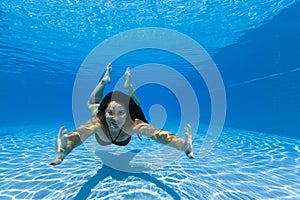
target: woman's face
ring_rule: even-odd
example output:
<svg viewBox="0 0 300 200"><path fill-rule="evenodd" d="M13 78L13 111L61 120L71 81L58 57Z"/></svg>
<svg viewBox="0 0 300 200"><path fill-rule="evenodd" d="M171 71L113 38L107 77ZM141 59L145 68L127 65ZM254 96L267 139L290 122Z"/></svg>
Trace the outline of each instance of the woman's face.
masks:
<svg viewBox="0 0 300 200"><path fill-rule="evenodd" d="M115 101L111 101L105 111L105 116L108 126L112 131L116 131L120 130L125 123L127 116L126 111L124 106L120 104Z"/></svg>

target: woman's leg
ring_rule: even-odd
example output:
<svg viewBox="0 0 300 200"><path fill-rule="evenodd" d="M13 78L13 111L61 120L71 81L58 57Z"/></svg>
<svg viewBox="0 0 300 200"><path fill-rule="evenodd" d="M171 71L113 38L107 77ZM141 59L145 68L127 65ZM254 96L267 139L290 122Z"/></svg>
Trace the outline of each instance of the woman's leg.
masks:
<svg viewBox="0 0 300 200"><path fill-rule="evenodd" d="M125 72L125 74L126 80L124 84L124 88L127 89L129 96L131 96L133 100L134 100L137 105L140 105L140 102L134 88L133 87L132 81L131 78L130 68L128 67Z"/></svg>
<svg viewBox="0 0 300 200"><path fill-rule="evenodd" d="M138 97L136 93L132 83L131 76L130 68L128 67L125 72L125 75L126 79L124 84L124 88L127 89L129 96L134 100L137 105L140 105L140 102ZM138 134L137 135L140 140L142 140L141 136L142 135Z"/></svg>
<svg viewBox="0 0 300 200"><path fill-rule="evenodd" d="M109 83L110 83L110 74L112 70L112 66L113 65L109 64L106 66L106 70L104 75L100 82L98 84L93 91L90 96L90 98L88 102L88 107L92 116L94 116L97 114L99 105L100 104L100 100L102 99L104 87Z"/></svg>

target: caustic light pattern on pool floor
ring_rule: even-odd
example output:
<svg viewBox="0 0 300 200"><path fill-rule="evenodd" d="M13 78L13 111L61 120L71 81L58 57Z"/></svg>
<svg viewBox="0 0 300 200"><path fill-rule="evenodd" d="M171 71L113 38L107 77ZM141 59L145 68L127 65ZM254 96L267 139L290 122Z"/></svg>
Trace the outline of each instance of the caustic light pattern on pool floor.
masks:
<svg viewBox="0 0 300 200"><path fill-rule="evenodd" d="M196 199L265 199L269 198L276 199L295 199L300 198L300 141L296 138L290 138L249 131L233 129L225 129L213 151L204 159L197 158L193 160L186 158L184 155L169 165L153 171L133 173L119 171L104 164L93 156L84 146L80 146L71 153L61 165L54 167L47 165L54 158L53 145L58 131L53 128L40 128L28 127L14 128L0 129L0 199ZM156 144L147 138L140 141L135 138L130 144L132 148L142 148L151 145L155 148L161 148L161 144ZM194 152L199 152L203 137L196 137L194 144Z"/></svg>

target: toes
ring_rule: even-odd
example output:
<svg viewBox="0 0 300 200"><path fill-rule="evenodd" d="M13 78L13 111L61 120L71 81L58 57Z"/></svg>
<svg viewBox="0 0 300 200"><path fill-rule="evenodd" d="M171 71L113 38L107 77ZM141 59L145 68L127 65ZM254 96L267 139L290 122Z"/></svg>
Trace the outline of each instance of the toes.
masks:
<svg viewBox="0 0 300 200"><path fill-rule="evenodd" d="M112 70L112 65L113 64L109 63L106 68L109 72L110 71Z"/></svg>
<svg viewBox="0 0 300 200"><path fill-rule="evenodd" d="M109 76L112 70L112 65L110 64L109 63L106 67L105 75L103 76L108 77Z"/></svg>
<svg viewBox="0 0 300 200"><path fill-rule="evenodd" d="M127 77L130 76L130 67L127 67L126 72L125 70L125 74Z"/></svg>

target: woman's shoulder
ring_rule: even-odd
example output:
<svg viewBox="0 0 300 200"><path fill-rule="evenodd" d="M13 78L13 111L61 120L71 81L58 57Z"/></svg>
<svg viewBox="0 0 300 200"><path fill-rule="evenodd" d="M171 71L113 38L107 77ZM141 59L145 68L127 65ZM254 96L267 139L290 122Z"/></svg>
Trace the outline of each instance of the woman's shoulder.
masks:
<svg viewBox="0 0 300 200"><path fill-rule="evenodd" d="M132 129L135 131L140 130L138 129L150 127L152 126L148 123L141 120L137 118L134 120L134 123Z"/></svg>
<svg viewBox="0 0 300 200"><path fill-rule="evenodd" d="M97 116L90 118L87 122L83 124L85 127L93 127L97 129L98 128L103 128L104 126L104 125L101 121Z"/></svg>
<svg viewBox="0 0 300 200"><path fill-rule="evenodd" d="M149 124L137 118L134 120L134 125L143 124Z"/></svg>

